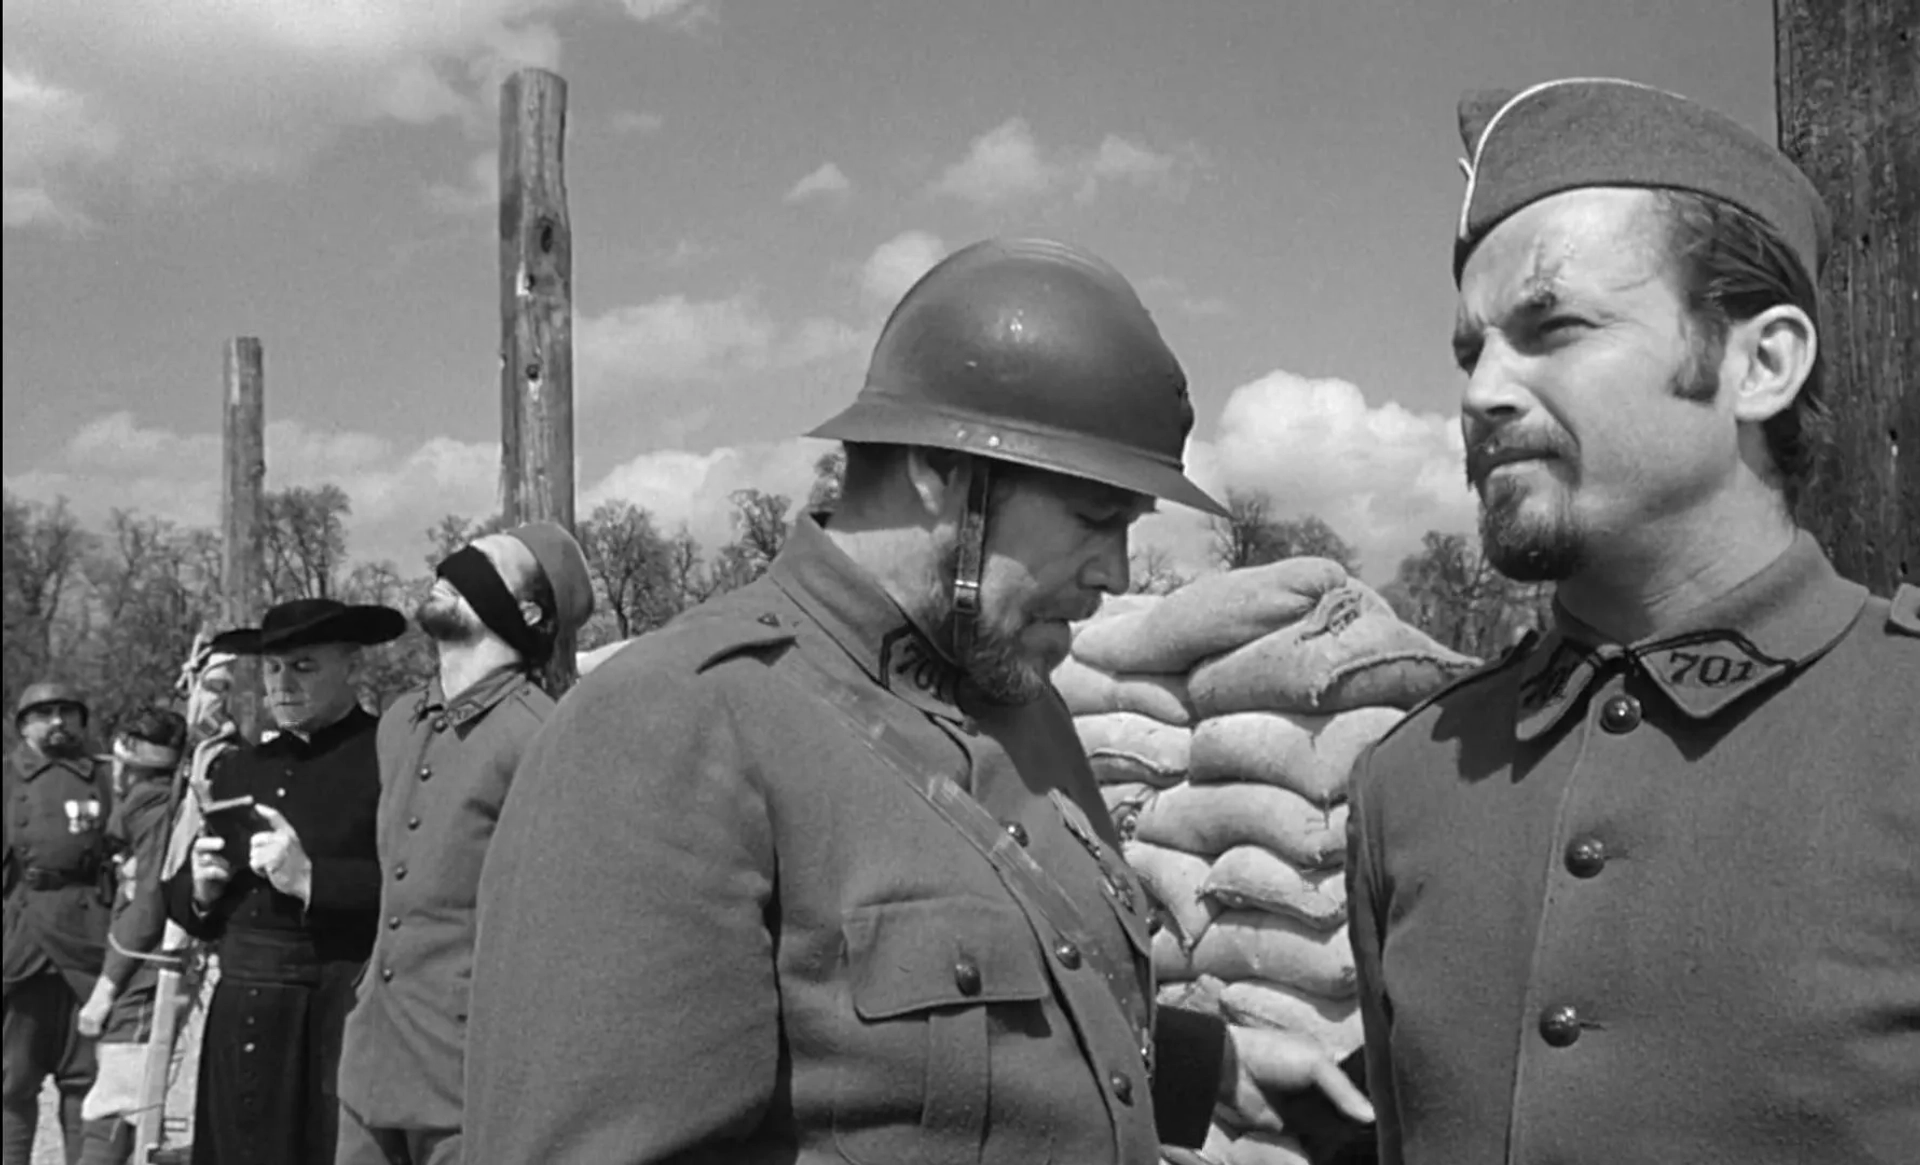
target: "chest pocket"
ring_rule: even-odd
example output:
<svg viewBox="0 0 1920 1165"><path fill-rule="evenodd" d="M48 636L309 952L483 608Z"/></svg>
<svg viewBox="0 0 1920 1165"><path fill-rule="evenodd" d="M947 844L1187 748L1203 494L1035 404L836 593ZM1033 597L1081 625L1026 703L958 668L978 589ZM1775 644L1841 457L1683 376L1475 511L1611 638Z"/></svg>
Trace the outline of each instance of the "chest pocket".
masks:
<svg viewBox="0 0 1920 1165"><path fill-rule="evenodd" d="M837 1057L833 1117L836 1145L849 1160L871 1165L1046 1161L1050 1137L1043 1107L1022 1111L1042 1082L996 1080L996 1045L1004 1061L1008 1042L1048 1033L1041 1003L1053 994L1032 930L1017 906L983 899L957 897L880 904L851 911L844 926L850 999L857 1025Z"/></svg>

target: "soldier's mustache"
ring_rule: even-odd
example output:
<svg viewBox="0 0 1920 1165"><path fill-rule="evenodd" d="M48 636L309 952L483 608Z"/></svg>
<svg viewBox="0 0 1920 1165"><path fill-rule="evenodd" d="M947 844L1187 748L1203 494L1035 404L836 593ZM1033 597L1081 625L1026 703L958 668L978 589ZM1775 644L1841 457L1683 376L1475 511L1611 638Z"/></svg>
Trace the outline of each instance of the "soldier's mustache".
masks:
<svg viewBox="0 0 1920 1165"><path fill-rule="evenodd" d="M1466 476L1468 484L1476 489L1483 485L1488 476L1499 466L1523 461L1561 459L1569 457L1573 451L1573 443L1563 435L1556 433L1513 433L1491 430L1469 438L1466 453Z"/></svg>

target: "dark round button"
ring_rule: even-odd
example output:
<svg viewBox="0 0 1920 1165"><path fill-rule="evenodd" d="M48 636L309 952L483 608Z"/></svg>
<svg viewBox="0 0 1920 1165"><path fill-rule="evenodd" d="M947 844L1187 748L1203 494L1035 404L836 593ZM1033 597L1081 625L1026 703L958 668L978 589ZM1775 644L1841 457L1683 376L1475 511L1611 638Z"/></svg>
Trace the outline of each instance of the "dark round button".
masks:
<svg viewBox="0 0 1920 1165"><path fill-rule="evenodd" d="M1110 1079L1112 1090L1117 1100L1123 1105L1130 1106L1132 1102L1133 1092L1130 1079L1122 1073L1114 1073Z"/></svg>
<svg viewBox="0 0 1920 1165"><path fill-rule="evenodd" d="M978 995L982 988L982 980L980 971L976 963L970 959L964 957L955 963L954 972L955 985L962 995L970 997Z"/></svg>
<svg viewBox="0 0 1920 1165"><path fill-rule="evenodd" d="M1590 878L1600 874L1606 863L1605 847L1598 839L1589 837L1574 840L1568 847L1565 857L1566 868L1577 878Z"/></svg>
<svg viewBox="0 0 1920 1165"><path fill-rule="evenodd" d="M394 876L396 880L403 880L407 873L407 869L404 864L395 868Z"/></svg>
<svg viewBox="0 0 1920 1165"><path fill-rule="evenodd" d="M443 717L436 717L432 722L431 727L434 732L442 732L448 727L448 721Z"/></svg>
<svg viewBox="0 0 1920 1165"><path fill-rule="evenodd" d="M1055 947L1056 956L1061 964L1070 970L1078 969L1082 962L1080 950L1073 943L1064 941Z"/></svg>
<svg viewBox="0 0 1920 1165"><path fill-rule="evenodd" d="M1608 733L1623 734L1631 731L1642 722L1642 710L1639 701L1630 695L1618 694L1608 699L1603 705L1601 715L1601 725Z"/></svg>
<svg viewBox="0 0 1920 1165"><path fill-rule="evenodd" d="M1570 1006L1550 1007L1541 1013L1539 1028L1544 1040L1551 1046L1558 1048L1568 1047L1580 1038L1580 1025L1577 1011Z"/></svg>
<svg viewBox="0 0 1920 1165"><path fill-rule="evenodd" d="M391 930L397 930L401 924L401 920L399 916L391 916L388 921L388 928Z"/></svg>
<svg viewBox="0 0 1920 1165"><path fill-rule="evenodd" d="M409 830L417 830L422 822L417 816L409 817L408 824Z"/></svg>
<svg viewBox="0 0 1920 1165"><path fill-rule="evenodd" d="M418 771L418 778L423 781L429 779L432 774L431 766L422 765Z"/></svg>
<svg viewBox="0 0 1920 1165"><path fill-rule="evenodd" d="M383 981L391 981L394 975L394 973L391 968L383 968L381 972L381 977Z"/></svg>
<svg viewBox="0 0 1920 1165"><path fill-rule="evenodd" d="M1023 824L1017 821L1009 821L1004 824L1005 831L1019 846L1026 847L1029 843L1029 835Z"/></svg>

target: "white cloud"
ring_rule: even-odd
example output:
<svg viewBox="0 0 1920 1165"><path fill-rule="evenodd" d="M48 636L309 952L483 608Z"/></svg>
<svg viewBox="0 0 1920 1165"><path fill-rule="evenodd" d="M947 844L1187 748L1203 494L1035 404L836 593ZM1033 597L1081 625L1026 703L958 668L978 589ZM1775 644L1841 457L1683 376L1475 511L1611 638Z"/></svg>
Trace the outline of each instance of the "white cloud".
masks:
<svg viewBox="0 0 1920 1165"><path fill-rule="evenodd" d="M904 295L906 291L947 254L946 244L937 236L921 230L908 230L879 245L860 268L860 283L862 291L872 304L888 310Z"/></svg>
<svg viewBox="0 0 1920 1165"><path fill-rule="evenodd" d="M414 569L425 550L424 531L444 513L481 517L496 510L500 454L497 443L468 443L437 436L409 450L373 433L313 429L297 421L270 422L266 430L267 489L336 483L350 498L350 552L358 559L393 558L405 571ZM217 433L186 433L142 426L130 412L114 412L88 423L42 466L4 479L7 491L44 501L65 495L80 518L97 526L115 508L130 508L185 525L213 526L218 520L221 440Z"/></svg>
<svg viewBox="0 0 1920 1165"><path fill-rule="evenodd" d="M723 299L697 300L677 294L579 319L575 327L575 343L581 370L580 386L585 394L610 393L632 385L721 380L734 375L796 368L859 350L864 337L853 327L827 317L812 317L788 326L775 319L751 292L743 292Z"/></svg>
<svg viewBox="0 0 1920 1165"><path fill-rule="evenodd" d="M433 183L424 190L424 198L429 207L443 213L459 216L482 214L494 211L498 206L499 178L499 156L497 150L488 150L477 155L470 162L463 180L457 183Z"/></svg>
<svg viewBox="0 0 1920 1165"><path fill-rule="evenodd" d="M86 228L89 220L58 192L59 173L68 166L90 164L111 157L120 142L117 131L99 119L80 95L45 83L29 73L6 66L0 84L3 95L4 134L0 134L4 173L4 225L10 228L37 225L70 230Z"/></svg>
<svg viewBox="0 0 1920 1165"><path fill-rule="evenodd" d="M836 447L832 442L797 437L791 440L722 447L704 453L681 450L661 450L643 454L613 470L581 494L580 513L587 513L599 503L613 499L626 500L653 513L659 528L672 532L683 522L703 546L710 549L730 540L731 492L750 487L789 496L796 510L804 504L813 479L813 465L820 455Z"/></svg>
<svg viewBox="0 0 1920 1165"><path fill-rule="evenodd" d="M499 83L521 67L558 68L562 45L550 19L582 0L282 0L237 4L230 0L8 0L4 7L8 224L58 221L125 183L151 192L185 179L291 173L346 127L391 119L417 125L452 119L477 138L492 134ZM631 0L623 6L633 18L683 30L712 19L712 5L684 0Z"/></svg>
<svg viewBox="0 0 1920 1165"><path fill-rule="evenodd" d="M851 182L836 164L829 161L798 180L784 195L782 201L791 204L814 198L843 197L851 191Z"/></svg>
<svg viewBox="0 0 1920 1165"><path fill-rule="evenodd" d="M1197 150L1189 146L1167 154L1115 134L1107 134L1096 148L1084 151L1068 149L1050 151L1043 147L1024 118L1014 117L974 139L965 158L947 168L928 188L931 194L958 198L979 206L998 206L1049 194L1071 187L1079 202L1091 201L1104 185L1121 182L1174 198L1184 197L1191 176L1203 163Z"/></svg>
<svg viewBox="0 0 1920 1165"><path fill-rule="evenodd" d="M1341 379L1311 379L1277 370L1232 391L1210 441L1190 441L1188 461L1196 480L1222 498L1230 488L1267 494L1278 517L1319 516L1360 552L1362 574L1379 581L1390 579L1402 558L1417 551L1427 530L1470 531L1474 525L1475 503L1463 480L1464 453L1456 417L1414 412L1394 402L1370 405L1358 387ZM1211 543L1203 517L1169 505L1139 526L1140 543L1164 546L1189 569L1205 565Z"/></svg>

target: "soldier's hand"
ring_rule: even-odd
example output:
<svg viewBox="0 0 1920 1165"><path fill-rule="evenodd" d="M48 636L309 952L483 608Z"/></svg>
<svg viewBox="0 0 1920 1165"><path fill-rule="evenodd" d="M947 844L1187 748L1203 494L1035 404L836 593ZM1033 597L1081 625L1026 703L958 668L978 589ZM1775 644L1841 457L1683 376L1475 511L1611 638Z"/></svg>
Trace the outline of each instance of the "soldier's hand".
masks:
<svg viewBox="0 0 1920 1165"><path fill-rule="evenodd" d="M1231 1124L1245 1131L1286 1132L1275 1101L1286 1094L1320 1090L1342 1114L1362 1124L1374 1121L1374 1107L1341 1070L1337 1061L1315 1040L1297 1033L1228 1025L1227 1071L1222 1081L1219 1100Z"/></svg>
<svg viewBox="0 0 1920 1165"><path fill-rule="evenodd" d="M84 1037L97 1038L102 1032L115 997L115 991L110 981L103 976L96 980L95 986L88 999L79 1010L77 1024L79 1032Z"/></svg>
<svg viewBox="0 0 1920 1165"><path fill-rule="evenodd" d="M225 888L231 876L230 864L220 851L224 848L224 841L217 837L200 837L195 839L192 850L192 874L195 900L204 906L211 904Z"/></svg>
<svg viewBox="0 0 1920 1165"><path fill-rule="evenodd" d="M252 869L266 879L280 892L308 901L311 893L311 862L293 828L281 813L271 806L255 805L255 810L268 824L268 829L254 834L251 839L250 865Z"/></svg>

